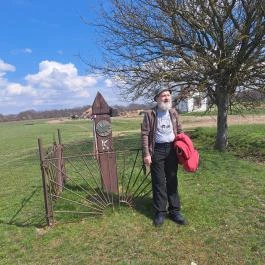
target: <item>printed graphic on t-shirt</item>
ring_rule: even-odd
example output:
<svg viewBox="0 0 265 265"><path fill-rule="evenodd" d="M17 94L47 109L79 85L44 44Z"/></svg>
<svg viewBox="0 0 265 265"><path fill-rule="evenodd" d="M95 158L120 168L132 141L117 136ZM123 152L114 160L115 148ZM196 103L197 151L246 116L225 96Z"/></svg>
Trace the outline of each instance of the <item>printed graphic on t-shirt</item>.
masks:
<svg viewBox="0 0 265 265"><path fill-rule="evenodd" d="M171 120L169 112L168 111L166 112L157 112L157 129L155 135L155 142L158 143L172 142L173 141L175 137Z"/></svg>
<svg viewBox="0 0 265 265"><path fill-rule="evenodd" d="M170 134L172 131L171 122L169 118L167 117L161 117L163 118L158 118L158 123L157 130L163 134Z"/></svg>

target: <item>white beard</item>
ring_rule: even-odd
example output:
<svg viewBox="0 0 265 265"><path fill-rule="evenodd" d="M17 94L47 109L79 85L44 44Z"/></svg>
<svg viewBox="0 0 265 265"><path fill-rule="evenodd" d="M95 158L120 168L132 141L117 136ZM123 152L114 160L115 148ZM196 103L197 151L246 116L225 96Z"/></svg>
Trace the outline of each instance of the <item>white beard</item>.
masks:
<svg viewBox="0 0 265 265"><path fill-rule="evenodd" d="M157 102L157 105L159 109L163 111L167 111L171 109L172 107L172 102L171 100L167 102L160 101L162 102Z"/></svg>

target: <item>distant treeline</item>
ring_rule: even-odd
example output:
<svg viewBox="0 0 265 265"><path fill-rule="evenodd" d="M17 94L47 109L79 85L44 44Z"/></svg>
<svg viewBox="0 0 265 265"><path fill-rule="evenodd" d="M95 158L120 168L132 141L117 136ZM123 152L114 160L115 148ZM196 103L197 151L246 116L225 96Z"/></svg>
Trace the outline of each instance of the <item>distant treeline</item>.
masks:
<svg viewBox="0 0 265 265"><path fill-rule="evenodd" d="M82 117L83 113L89 109L92 106L88 105L87 106L79 107L68 109L64 109L56 110L58 109L42 111L29 110L21 112L17 114L4 115L0 114L0 122L13 121L27 120L42 119L57 118L70 117L68 118L77 117ZM115 116L119 115L119 112L134 110L145 109L152 107L149 105L132 103L127 106L123 106L117 105L112 106L113 111L116 115Z"/></svg>

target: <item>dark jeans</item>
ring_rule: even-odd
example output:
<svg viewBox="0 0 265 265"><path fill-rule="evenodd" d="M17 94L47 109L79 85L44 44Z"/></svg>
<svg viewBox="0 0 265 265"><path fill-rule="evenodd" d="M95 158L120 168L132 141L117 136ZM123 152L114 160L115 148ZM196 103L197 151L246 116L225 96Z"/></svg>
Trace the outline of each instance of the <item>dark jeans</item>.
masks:
<svg viewBox="0 0 265 265"><path fill-rule="evenodd" d="M163 212L167 211L171 212L180 210L180 201L178 191L178 184L177 175L178 163L175 150L173 148L172 143L164 143L162 144L155 144L154 153L152 157L151 172L152 179L153 199L153 205L156 211ZM168 203L168 209L166 208Z"/></svg>

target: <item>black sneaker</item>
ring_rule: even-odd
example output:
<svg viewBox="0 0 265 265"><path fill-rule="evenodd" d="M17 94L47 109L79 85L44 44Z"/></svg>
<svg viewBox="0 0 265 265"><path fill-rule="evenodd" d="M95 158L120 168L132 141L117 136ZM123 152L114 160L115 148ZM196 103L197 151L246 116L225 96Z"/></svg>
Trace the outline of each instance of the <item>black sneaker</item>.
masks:
<svg viewBox="0 0 265 265"><path fill-rule="evenodd" d="M164 223L165 217L165 213L161 212L157 212L155 215L153 222L154 226L160 226Z"/></svg>
<svg viewBox="0 0 265 265"><path fill-rule="evenodd" d="M178 224L182 225L186 225L187 223L187 222L184 218L179 211L176 211L171 213L170 212L169 216L172 221Z"/></svg>

